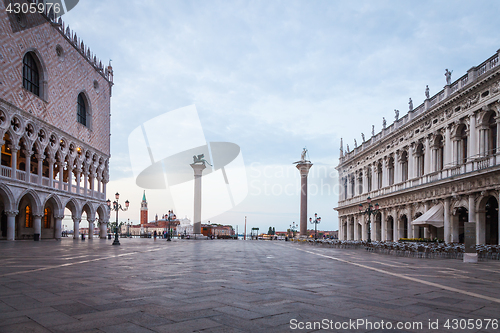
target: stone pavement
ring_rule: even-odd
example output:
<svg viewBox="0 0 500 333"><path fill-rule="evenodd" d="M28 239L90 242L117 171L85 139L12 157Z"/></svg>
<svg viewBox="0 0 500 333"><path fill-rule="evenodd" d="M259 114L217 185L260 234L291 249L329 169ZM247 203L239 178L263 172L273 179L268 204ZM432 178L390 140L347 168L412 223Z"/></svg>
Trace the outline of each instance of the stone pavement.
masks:
<svg viewBox="0 0 500 333"><path fill-rule="evenodd" d="M486 330L487 319L500 320L500 263L494 261L467 264L454 260L404 258L370 253L360 250L333 249L282 241L186 240L121 239L121 246L111 246L111 240L80 240L64 239L60 241L30 241L0 242L0 332L295 332L321 331L321 327L337 332L500 332L492 321ZM460 324L473 325L473 329L460 329ZM434 325L437 321L438 329L429 329L429 321ZM449 318L450 330L443 327ZM358 319L361 326L353 326ZM401 321L402 329L395 328Z"/></svg>

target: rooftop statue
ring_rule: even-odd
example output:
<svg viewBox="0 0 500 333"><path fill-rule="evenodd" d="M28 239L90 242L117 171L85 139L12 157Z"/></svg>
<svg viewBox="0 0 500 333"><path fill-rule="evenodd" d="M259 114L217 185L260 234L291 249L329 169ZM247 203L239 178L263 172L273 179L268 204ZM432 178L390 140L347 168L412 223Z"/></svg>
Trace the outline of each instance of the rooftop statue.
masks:
<svg viewBox="0 0 500 333"><path fill-rule="evenodd" d="M399 110L396 109L394 110L395 114L395 120L398 121L399 119Z"/></svg>
<svg viewBox="0 0 500 333"><path fill-rule="evenodd" d="M411 98L409 98L409 104L408 102L409 106L409 111L413 111L413 103Z"/></svg>
<svg viewBox="0 0 500 333"><path fill-rule="evenodd" d="M357 142L355 138L354 141L354 148L357 148Z"/></svg>
<svg viewBox="0 0 500 333"><path fill-rule="evenodd" d="M384 116L383 119L383 129L386 129L386 121Z"/></svg>
<svg viewBox="0 0 500 333"><path fill-rule="evenodd" d="M365 137L364 133L361 133L363 143L364 141L365 143Z"/></svg>
<svg viewBox="0 0 500 333"><path fill-rule="evenodd" d="M445 74L444 74L446 78L446 84L449 85L451 84L451 75L453 71L450 72L447 68L445 71Z"/></svg>
<svg viewBox="0 0 500 333"><path fill-rule="evenodd" d="M372 125L372 133L371 131L372 136L375 136L375 132L374 125Z"/></svg>
<svg viewBox="0 0 500 333"><path fill-rule="evenodd" d="M426 98L429 99L430 97L429 89L428 85L426 85L425 94Z"/></svg>

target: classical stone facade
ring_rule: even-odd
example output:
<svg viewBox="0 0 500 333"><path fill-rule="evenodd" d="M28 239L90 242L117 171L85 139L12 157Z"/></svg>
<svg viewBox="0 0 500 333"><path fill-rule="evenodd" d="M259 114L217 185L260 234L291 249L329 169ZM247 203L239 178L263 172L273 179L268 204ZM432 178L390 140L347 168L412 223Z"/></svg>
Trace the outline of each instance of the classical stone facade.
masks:
<svg viewBox="0 0 500 333"><path fill-rule="evenodd" d="M350 151L341 151L338 169L341 189L338 206L340 240L397 240L401 238L438 238L450 242L464 242L464 223L476 221L476 243L481 244L500 244L498 207L500 183L500 94L499 89L500 79L499 52L472 69L456 81L448 83L440 92L433 96L426 96L424 103L414 109L411 100L409 113L400 119L397 111L395 122ZM360 214L360 203L366 208L367 196L372 197L372 204L378 203L380 208L368 225L368 215Z"/></svg>
<svg viewBox="0 0 500 333"><path fill-rule="evenodd" d="M105 68L70 28L65 26L61 19L56 21L45 14L10 14L6 12L4 2L0 2L0 144L1 148L0 189L1 239L61 238L61 223L66 208L70 209L74 224L74 230L79 230L79 224L84 211L92 231L97 218L101 228L101 237L105 236L109 212L105 202L110 152L110 102L113 74L111 66Z"/></svg>

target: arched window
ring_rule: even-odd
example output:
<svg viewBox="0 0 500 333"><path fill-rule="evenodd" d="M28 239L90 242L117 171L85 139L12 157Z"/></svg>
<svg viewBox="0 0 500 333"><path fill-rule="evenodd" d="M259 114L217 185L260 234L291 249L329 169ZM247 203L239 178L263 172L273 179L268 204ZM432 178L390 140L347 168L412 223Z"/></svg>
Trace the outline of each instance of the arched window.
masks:
<svg viewBox="0 0 500 333"><path fill-rule="evenodd" d="M394 158L392 157L391 156L388 162L388 166L389 180L389 185L393 185L394 183L395 173L394 162Z"/></svg>
<svg viewBox="0 0 500 333"><path fill-rule="evenodd" d="M33 219L31 209L29 205L27 205L25 209L25 227L28 228L32 228L33 226Z"/></svg>
<svg viewBox="0 0 500 333"><path fill-rule="evenodd" d="M435 138L434 145L433 153L434 155L434 171L441 171L443 168L443 157L444 151L443 138L440 134Z"/></svg>
<svg viewBox="0 0 500 333"><path fill-rule="evenodd" d="M417 166L417 177L420 177L424 175L424 159L425 157L423 144L421 143L420 143L417 148L416 154Z"/></svg>
<svg viewBox="0 0 500 333"><path fill-rule="evenodd" d="M403 182L408 180L408 154L405 150L401 155L401 162L402 180Z"/></svg>
<svg viewBox="0 0 500 333"><path fill-rule="evenodd" d="M44 228L50 228L51 226L51 210L48 206L44 211Z"/></svg>
<svg viewBox="0 0 500 333"><path fill-rule="evenodd" d="M82 92L78 95L77 102L77 121L85 126L87 126L87 109L84 96Z"/></svg>
<svg viewBox="0 0 500 333"><path fill-rule="evenodd" d="M23 87L27 90L40 97L40 74L39 69L34 57L30 51L24 56L23 63Z"/></svg>

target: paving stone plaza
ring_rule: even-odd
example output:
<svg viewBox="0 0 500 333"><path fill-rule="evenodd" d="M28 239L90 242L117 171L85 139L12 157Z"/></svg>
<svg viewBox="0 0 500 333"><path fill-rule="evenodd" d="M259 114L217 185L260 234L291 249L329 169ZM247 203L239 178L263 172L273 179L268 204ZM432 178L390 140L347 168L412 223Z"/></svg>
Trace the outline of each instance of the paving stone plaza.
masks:
<svg viewBox="0 0 500 333"><path fill-rule="evenodd" d="M363 250L332 249L284 241L185 240L121 239L121 246L112 246L110 240L83 241L63 238L60 242L51 241L0 242L0 332L289 332L294 331L387 332L497 332L500 315L500 261L487 261L465 265L461 260L419 259L369 253ZM461 324L473 325L474 329L460 329ZM438 324L438 329L429 329L429 323ZM443 327L449 319L449 329Z"/></svg>

